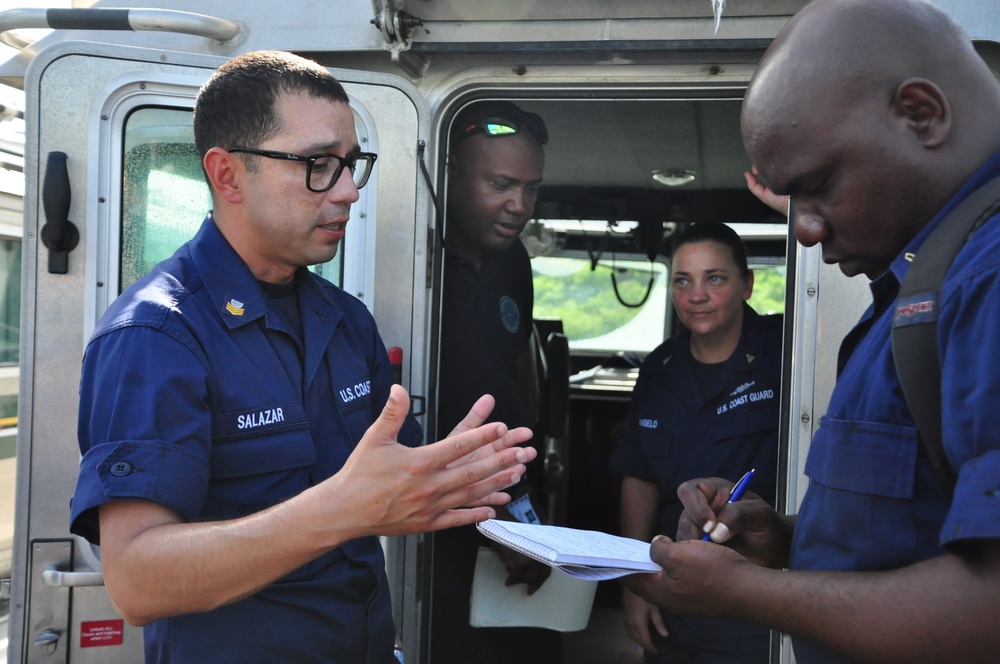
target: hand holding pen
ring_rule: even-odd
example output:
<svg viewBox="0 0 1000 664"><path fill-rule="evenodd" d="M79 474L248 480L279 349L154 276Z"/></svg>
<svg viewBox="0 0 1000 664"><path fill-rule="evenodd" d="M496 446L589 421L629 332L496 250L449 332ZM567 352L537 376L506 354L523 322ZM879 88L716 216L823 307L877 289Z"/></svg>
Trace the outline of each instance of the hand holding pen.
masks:
<svg viewBox="0 0 1000 664"><path fill-rule="evenodd" d="M731 491L727 504L734 503L740 500L745 493L755 473L755 469L751 469L740 478ZM702 541L711 541L710 533L706 532L702 537Z"/></svg>

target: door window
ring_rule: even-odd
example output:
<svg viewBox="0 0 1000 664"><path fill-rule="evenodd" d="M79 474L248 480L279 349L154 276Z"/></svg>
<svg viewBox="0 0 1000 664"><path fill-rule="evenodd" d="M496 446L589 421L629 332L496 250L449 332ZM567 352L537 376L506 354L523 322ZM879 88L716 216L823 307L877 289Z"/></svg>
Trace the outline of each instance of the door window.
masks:
<svg viewBox="0 0 1000 664"><path fill-rule="evenodd" d="M0 238L0 365L17 365L19 357L19 328L20 320L21 260L22 255L20 238ZM16 413L16 405L12 414L5 409L0 410L0 418Z"/></svg>
<svg viewBox="0 0 1000 664"><path fill-rule="evenodd" d="M590 257L556 253L532 258L533 281L535 297L533 315L536 319L560 319L573 351L614 353L623 352L645 355L676 331L671 329L673 316L668 280L669 266L665 260L652 262L635 257L611 259L606 258L596 262ZM785 280L786 268L783 256L755 256L751 253L747 259L755 277L753 293L748 304L761 314L783 313L785 302Z"/></svg>

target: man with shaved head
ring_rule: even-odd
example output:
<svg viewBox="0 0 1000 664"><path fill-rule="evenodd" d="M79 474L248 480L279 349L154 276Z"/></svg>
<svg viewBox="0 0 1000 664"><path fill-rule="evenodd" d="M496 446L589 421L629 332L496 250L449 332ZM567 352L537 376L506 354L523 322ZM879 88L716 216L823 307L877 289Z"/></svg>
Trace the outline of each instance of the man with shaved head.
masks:
<svg viewBox="0 0 1000 664"><path fill-rule="evenodd" d="M941 374L942 437L947 460L957 479L953 488L938 480L901 390L892 355L891 328L899 286L915 256L948 213L1000 173L1000 85L959 27L944 12L925 0L814 0L789 22L766 53L747 90L742 113L743 137L759 183L776 196L789 195L796 238L805 246L821 244L824 261L871 280L872 304L841 346L835 390L804 467L810 483L798 515L780 515L754 496L726 506L732 484L716 478L687 481L678 491L686 507L676 542L658 537L650 555L665 568L661 574L628 576L623 582L635 592L674 611L757 621L792 636L798 664L838 662L996 662L1000 637L1000 430L993 416L1000 379L1000 214L988 215L948 269L936 307ZM699 541L707 531L713 542Z"/></svg>

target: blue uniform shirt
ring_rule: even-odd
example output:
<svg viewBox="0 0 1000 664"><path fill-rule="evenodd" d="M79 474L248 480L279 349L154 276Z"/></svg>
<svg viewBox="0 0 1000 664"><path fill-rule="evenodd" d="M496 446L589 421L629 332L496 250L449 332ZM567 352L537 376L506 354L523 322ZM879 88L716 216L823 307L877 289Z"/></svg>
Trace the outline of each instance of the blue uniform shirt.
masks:
<svg viewBox="0 0 1000 664"><path fill-rule="evenodd" d="M757 468L750 490L774 505L776 491L782 340L782 316L759 316L751 307L744 305L744 320L739 345L725 364L710 394L703 395L694 374L688 329L654 349L643 362L631 401L625 438L613 456L611 467L615 472L658 485L660 496L658 532L674 538L683 508L675 492L682 482L698 477L717 476L735 481L751 468ZM767 636L769 631L751 623L715 620L663 613L672 636L683 632L701 642L722 637ZM670 639L664 640L663 648L670 649Z"/></svg>
<svg viewBox="0 0 1000 664"><path fill-rule="evenodd" d="M392 380L391 366L371 315L359 301L302 267L296 276L302 335L267 307L268 297L209 216L195 237L116 299L98 324L84 357L78 437L83 457L71 515L71 531L98 543L97 506L112 500L141 499L163 504L190 521L224 520L247 515L283 501L336 473L386 402ZM394 635L382 550L376 537L347 543L296 570L251 597L207 613L178 616L145 627L146 657L148 662L294 661L392 663ZM400 434L400 443L417 445L422 435L416 421L409 417Z"/></svg>
<svg viewBox="0 0 1000 664"><path fill-rule="evenodd" d="M1000 391L1000 217L991 218L963 248L949 270L941 290L938 341L942 367L942 435L947 457L960 476L952 499L941 486L918 439L916 427L902 394L891 353L892 305L908 266L905 253L918 251L925 239L951 209L986 181L1000 174L1000 153L986 163L895 260L888 271L872 282L873 303L841 347L840 374L827 411L812 441L805 468L810 484L799 512L792 547L791 568L807 570L889 570L945 553L948 546L964 540L1000 538L1000 428L995 424L996 396ZM794 649L799 664L849 661L798 638Z"/></svg>

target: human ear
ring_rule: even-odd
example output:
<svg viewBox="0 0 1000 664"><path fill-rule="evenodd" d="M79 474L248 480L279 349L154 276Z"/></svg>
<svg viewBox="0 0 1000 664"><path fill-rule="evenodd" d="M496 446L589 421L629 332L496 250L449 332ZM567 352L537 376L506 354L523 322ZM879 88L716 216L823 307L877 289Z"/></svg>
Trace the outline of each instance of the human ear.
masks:
<svg viewBox="0 0 1000 664"><path fill-rule="evenodd" d="M927 79L911 78L899 85L893 98L892 107L895 114L906 122L907 128L928 148L936 148L943 144L949 136L952 117L947 97L937 85Z"/></svg>
<svg viewBox="0 0 1000 664"><path fill-rule="evenodd" d="M242 203L242 193L241 184L245 170L242 160L235 155L219 147L214 147L208 151L203 159L203 166L213 189L221 198L230 203L237 204Z"/></svg>
<svg viewBox="0 0 1000 664"><path fill-rule="evenodd" d="M748 269L744 280L745 284L743 295L743 301L747 301L751 298L753 290L754 282L754 272L752 269Z"/></svg>

